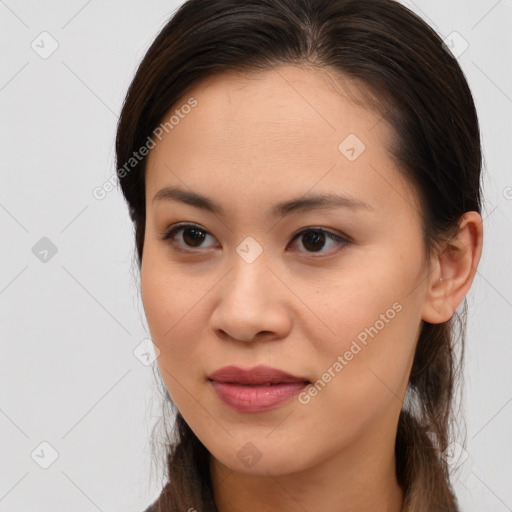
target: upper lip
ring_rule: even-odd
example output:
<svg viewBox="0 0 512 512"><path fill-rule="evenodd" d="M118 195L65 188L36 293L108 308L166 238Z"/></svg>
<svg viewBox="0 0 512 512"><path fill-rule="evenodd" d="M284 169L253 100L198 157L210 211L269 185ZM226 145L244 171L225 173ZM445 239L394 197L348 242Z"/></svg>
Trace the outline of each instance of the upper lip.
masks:
<svg viewBox="0 0 512 512"><path fill-rule="evenodd" d="M260 365L249 369L245 369L234 366L225 366L215 371L207 377L211 380L226 383L249 384L263 384L270 383L275 384L279 383L302 382L309 382L308 378L296 376L281 370L266 366Z"/></svg>

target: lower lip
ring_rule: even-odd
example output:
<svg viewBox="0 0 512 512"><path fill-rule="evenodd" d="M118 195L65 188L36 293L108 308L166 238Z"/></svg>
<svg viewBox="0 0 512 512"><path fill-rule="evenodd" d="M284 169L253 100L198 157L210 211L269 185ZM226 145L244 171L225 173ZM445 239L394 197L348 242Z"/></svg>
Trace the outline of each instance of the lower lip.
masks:
<svg viewBox="0 0 512 512"><path fill-rule="evenodd" d="M210 382L219 397L225 404L238 411L243 412L262 412L274 409L300 393L309 383L303 382L282 383L269 386L246 386L228 383L222 383L210 380Z"/></svg>

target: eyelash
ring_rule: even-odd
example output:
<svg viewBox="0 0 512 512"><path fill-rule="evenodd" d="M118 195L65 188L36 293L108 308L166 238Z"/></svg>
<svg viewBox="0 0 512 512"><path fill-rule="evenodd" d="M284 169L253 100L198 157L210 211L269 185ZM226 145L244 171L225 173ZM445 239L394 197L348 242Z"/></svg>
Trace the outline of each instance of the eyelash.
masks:
<svg viewBox="0 0 512 512"><path fill-rule="evenodd" d="M291 242L293 242L298 238L305 234L313 232L314 233L323 233L326 237L326 241L328 239L337 243L343 247L348 245L352 242L348 237L339 235L322 228L313 227L309 227L301 230L293 236ZM169 241L173 245L177 245L175 238L179 232L183 232L188 229L195 229L210 236L209 232L197 225L184 223L186 224L178 224L173 226L165 232L161 238L162 241ZM325 251L304 251L308 254L314 255L317 254L323 255L328 254L333 251L323 252ZM199 252L193 248L188 246L190 248L186 249L178 248L177 250L181 252L190 253ZM317 258L320 256L312 256Z"/></svg>

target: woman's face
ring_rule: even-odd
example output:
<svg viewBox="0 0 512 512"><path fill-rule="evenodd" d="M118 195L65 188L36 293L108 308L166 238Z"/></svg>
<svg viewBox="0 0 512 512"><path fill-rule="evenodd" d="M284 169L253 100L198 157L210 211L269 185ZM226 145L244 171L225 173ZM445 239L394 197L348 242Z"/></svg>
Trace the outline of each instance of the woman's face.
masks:
<svg viewBox="0 0 512 512"><path fill-rule="evenodd" d="M312 467L340 453L359 461L379 451L390 455L422 319L427 287L427 270L417 201L413 189L403 180L387 150L392 130L375 112L358 105L334 89L325 71L309 71L290 66L248 76L225 74L195 87L163 120L175 114L148 157L146 173L146 224L141 274L142 298L152 338L160 353L158 364L169 394L191 429L220 463L234 471L256 474L283 474ZM248 369L261 365L281 370L312 383L278 385L279 391L235 384L215 385L207 378L220 367L233 366ZM225 388L239 406L229 405L215 389ZM179 223L181 228L166 240L163 236ZM279 393L286 393L283 402L274 400Z"/></svg>

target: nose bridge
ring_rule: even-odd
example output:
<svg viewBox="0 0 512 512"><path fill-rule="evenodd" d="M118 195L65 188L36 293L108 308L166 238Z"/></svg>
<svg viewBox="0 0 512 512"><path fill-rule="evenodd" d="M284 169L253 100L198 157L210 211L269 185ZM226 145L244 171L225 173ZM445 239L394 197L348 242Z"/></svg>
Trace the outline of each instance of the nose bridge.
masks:
<svg viewBox="0 0 512 512"><path fill-rule="evenodd" d="M265 289L268 289L268 280L270 272L267 266L266 257L261 253L255 257L254 249L249 246L249 250L245 253L240 254L240 247L244 248L241 243L236 252L231 259L232 270L226 283L225 298L235 300L239 305L244 304L251 305L252 308L259 308L269 301L270 297L265 297Z"/></svg>

